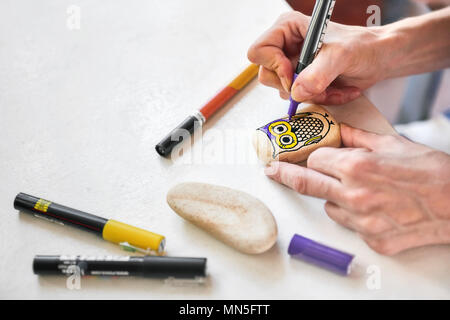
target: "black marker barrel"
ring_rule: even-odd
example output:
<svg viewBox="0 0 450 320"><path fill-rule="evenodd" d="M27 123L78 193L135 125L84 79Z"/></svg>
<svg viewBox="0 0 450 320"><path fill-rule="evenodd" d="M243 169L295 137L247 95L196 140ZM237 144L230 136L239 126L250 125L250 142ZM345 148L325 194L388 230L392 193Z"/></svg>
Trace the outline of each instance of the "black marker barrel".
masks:
<svg viewBox="0 0 450 320"><path fill-rule="evenodd" d="M77 271L73 269L79 268L79 275L120 276L138 276L160 278L167 278L171 277L178 278L185 278L206 277L206 258L173 257L157 256L112 256L94 257L90 256L36 255L33 261L33 270L35 274L42 275L68 275Z"/></svg>
<svg viewBox="0 0 450 320"><path fill-rule="evenodd" d="M14 200L14 208L18 210L36 215L52 221L59 222L63 224L67 224L86 230L93 232L101 236L104 227L108 220L88 213L64 206L39 198L29 195L23 193L19 193Z"/></svg>

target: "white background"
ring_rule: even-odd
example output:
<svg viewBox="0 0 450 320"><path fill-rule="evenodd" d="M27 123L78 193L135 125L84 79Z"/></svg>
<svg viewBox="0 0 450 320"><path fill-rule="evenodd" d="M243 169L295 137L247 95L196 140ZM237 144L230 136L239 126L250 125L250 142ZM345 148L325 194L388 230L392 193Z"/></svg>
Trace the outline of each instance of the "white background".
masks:
<svg viewBox="0 0 450 320"><path fill-rule="evenodd" d="M247 65L246 52L252 41L288 8L283 1L260 0L244 1L143 1L10 1L0 2L0 214L0 298L139 298L150 299L173 298L256 298L278 299L321 298L450 298L450 249L447 245L415 249L390 258L376 254L354 233L336 224L327 217L323 209L323 201L299 195L265 178L261 165L250 158L248 164L175 164L158 156L153 147L167 132L203 103ZM125 254L118 247L86 232L50 223L13 210L13 199L18 192L24 192L108 218L112 218L166 235L169 256L207 256L210 283L202 287L187 288L171 287L158 280L135 278L107 279L96 278L82 279L80 290L67 290L64 277L38 277L32 273L31 265L34 254ZM244 255L226 246L180 218L166 204L165 196L171 186L184 181L206 182L236 188L249 193L264 201L276 218L279 230L278 242L269 252L257 256ZM213 150L212 138L234 129L251 130L279 116L287 107L275 91L253 82L208 124L202 151L196 143L191 151L207 155ZM345 278L288 257L287 248L290 239L295 232L355 254L366 265L377 265L381 271L381 289L370 291L366 285L367 275ZM81 30L68 30L66 9L71 3L81 7ZM226 145L241 140L244 145L248 144L248 135L244 134Z"/></svg>

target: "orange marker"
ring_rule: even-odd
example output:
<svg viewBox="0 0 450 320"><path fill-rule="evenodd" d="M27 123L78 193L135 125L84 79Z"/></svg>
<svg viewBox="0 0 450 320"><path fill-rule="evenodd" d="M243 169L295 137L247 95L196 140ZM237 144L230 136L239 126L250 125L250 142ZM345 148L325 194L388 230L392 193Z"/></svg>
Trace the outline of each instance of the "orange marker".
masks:
<svg viewBox="0 0 450 320"><path fill-rule="evenodd" d="M183 141L183 137L182 131L187 130L191 135L196 127L200 127L227 102L236 94L258 74L258 66L254 64L251 64L232 81L220 91L199 110L187 118L156 145L155 150L162 156L166 156L170 154L175 145Z"/></svg>

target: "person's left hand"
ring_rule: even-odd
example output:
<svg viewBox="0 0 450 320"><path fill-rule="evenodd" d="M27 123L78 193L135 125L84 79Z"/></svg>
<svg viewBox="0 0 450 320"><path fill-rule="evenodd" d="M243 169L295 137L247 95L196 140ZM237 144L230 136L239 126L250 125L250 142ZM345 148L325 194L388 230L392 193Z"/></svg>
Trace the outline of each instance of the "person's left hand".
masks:
<svg viewBox="0 0 450 320"><path fill-rule="evenodd" d="M265 171L269 177L303 194L326 199L325 210L330 218L343 225L358 232L370 247L380 253L390 255L395 254L406 249L425 245L450 243L450 155L410 141L400 136L379 135L350 127L346 125L341 125L341 133L343 144L346 148L337 148L323 147L316 150L309 156L306 168L293 164L274 161Z"/></svg>

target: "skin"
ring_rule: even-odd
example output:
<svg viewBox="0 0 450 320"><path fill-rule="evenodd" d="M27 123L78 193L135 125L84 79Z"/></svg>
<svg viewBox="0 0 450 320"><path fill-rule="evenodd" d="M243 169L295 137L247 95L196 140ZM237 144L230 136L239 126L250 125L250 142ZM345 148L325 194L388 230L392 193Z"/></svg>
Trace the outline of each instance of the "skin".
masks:
<svg viewBox="0 0 450 320"><path fill-rule="evenodd" d="M357 232L371 248L382 254L392 255L407 249L431 244L450 244L450 155L410 141L400 136L377 135L342 124L341 133L344 148L323 147L315 151L309 156L306 168L290 163L274 162L264 171L269 177L303 194L327 200L324 209L329 217L338 223ZM363 90L383 79L431 71L450 66L450 7L426 15L406 19L387 26L367 28L330 23L323 47L311 65L304 70L292 85L290 81L299 51L310 18L296 11L281 16L274 25L251 46L247 55L251 61L260 65L259 79L263 84L277 88L283 98L291 96L298 101L311 101L322 104L342 104L357 98Z"/></svg>
<svg viewBox="0 0 450 320"><path fill-rule="evenodd" d="M450 158L447 154L410 141L403 137L374 134L342 124L341 132L344 149L323 147L313 152L308 159L307 168L284 162L274 162L264 170L266 175L302 194L326 199L325 210L329 217L338 223L357 232L371 248L382 254L391 255L410 248L426 245L450 243Z"/></svg>
<svg viewBox="0 0 450 320"><path fill-rule="evenodd" d="M306 69L301 72L292 85L293 71L297 63L302 42L307 30L310 17L295 11L281 15L274 25L261 36L248 50L248 57L251 62L260 65L259 80L262 84L280 89L280 96L287 99L291 93L293 99L300 102L307 101L329 105L345 103L357 98L361 92L381 80L442 69L450 66L450 39L448 31L450 27L450 7L422 16L404 19L398 22L380 27L370 27L348 26L331 22L328 25L324 43L316 58Z"/></svg>

